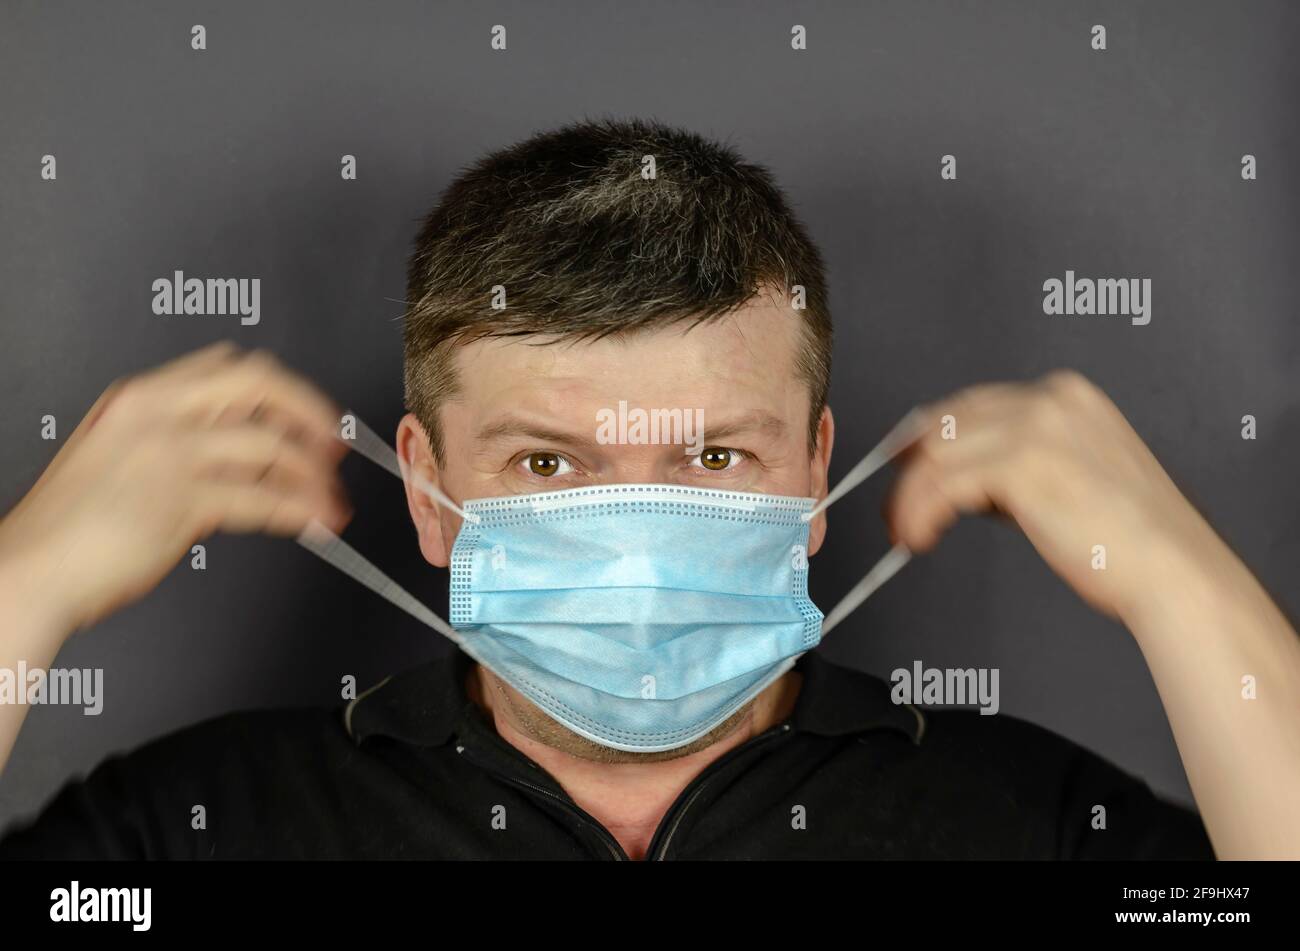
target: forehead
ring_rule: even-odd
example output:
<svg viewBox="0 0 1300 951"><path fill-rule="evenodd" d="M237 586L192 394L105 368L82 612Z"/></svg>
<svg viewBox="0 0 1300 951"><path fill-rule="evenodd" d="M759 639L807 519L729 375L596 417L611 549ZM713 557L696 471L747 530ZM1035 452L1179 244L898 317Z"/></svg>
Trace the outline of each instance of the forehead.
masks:
<svg viewBox="0 0 1300 951"><path fill-rule="evenodd" d="M457 349L456 358L458 393L454 403L488 412L512 407L547 412L583 411L623 400L643 406L721 408L743 401L779 414L807 412L810 396L796 373L802 315L790 309L783 299L759 296L727 315L694 325L689 320L601 340L574 341L542 336L480 339Z"/></svg>

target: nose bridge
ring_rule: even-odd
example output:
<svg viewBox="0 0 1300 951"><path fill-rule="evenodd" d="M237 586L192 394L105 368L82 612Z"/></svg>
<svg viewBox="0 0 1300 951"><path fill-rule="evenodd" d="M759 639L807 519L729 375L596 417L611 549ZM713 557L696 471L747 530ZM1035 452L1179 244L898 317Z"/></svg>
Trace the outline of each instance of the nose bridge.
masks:
<svg viewBox="0 0 1300 951"><path fill-rule="evenodd" d="M678 480L673 476L690 461L685 446L680 444L622 444L608 447L608 464L599 474L599 482L603 484L632 483L671 483Z"/></svg>

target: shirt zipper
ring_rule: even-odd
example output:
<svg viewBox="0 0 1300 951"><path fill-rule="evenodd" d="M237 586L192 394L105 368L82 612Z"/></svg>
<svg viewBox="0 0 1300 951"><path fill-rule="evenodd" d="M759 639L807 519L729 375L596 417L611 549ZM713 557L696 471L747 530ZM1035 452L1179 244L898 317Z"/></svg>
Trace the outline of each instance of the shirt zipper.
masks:
<svg viewBox="0 0 1300 951"><path fill-rule="evenodd" d="M669 810L652 839L646 860L662 861L684 816L712 778L725 766L741 754L790 733L791 725L786 721L735 748L709 765L686 789ZM574 803L550 790L502 772L484 760L471 754L469 748L458 743L457 750L469 760L510 785L542 795L553 801L597 835L616 861L629 861L628 856L614 837L605 827ZM656 850L654 843L662 833L665 838Z"/></svg>
<svg viewBox="0 0 1300 951"><path fill-rule="evenodd" d="M652 838L648 859L652 861L663 861L671 842L685 815L709 782L727 764L731 762L743 752L750 751L772 740L790 734L791 728L789 721L768 729L765 733L753 738L712 763L690 784L665 817L659 829ZM655 842L663 832L663 842L655 849Z"/></svg>
<svg viewBox="0 0 1300 951"><path fill-rule="evenodd" d="M459 752L469 760L510 785L542 795L553 801L591 830L596 833L608 850L615 861L627 861L628 857L616 840L601 824L579 807L553 791L502 772L483 760L471 754L469 749L462 744L457 744Z"/></svg>

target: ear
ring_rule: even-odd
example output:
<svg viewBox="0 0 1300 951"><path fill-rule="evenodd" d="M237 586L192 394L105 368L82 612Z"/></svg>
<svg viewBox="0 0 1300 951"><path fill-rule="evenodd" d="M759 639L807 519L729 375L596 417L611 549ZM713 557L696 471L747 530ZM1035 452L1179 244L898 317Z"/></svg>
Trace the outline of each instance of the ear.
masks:
<svg viewBox="0 0 1300 951"><path fill-rule="evenodd" d="M810 495L820 501L826 498L829 491L828 480L828 473L834 439L834 424L832 412L828 404L823 410L818 425L816 444L810 462ZM822 510L811 520L808 547L808 553L810 557L817 552L823 543L827 531L826 513Z"/></svg>
<svg viewBox="0 0 1300 951"><path fill-rule="evenodd" d="M450 559L446 537L453 537L460 525L444 525L443 518L456 518L454 513L446 512L420 487L415 475L440 488L440 470L433 454L427 434L415 416L408 413L400 420L396 440L396 450L403 473L409 511L417 533L421 552L427 561L435 567L447 567ZM449 535L444 535L444 529L449 530Z"/></svg>

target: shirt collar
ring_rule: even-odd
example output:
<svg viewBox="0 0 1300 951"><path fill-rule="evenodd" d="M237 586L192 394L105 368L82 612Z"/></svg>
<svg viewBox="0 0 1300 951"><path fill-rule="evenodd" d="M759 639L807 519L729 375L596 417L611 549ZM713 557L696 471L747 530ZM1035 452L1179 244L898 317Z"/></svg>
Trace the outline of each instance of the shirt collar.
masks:
<svg viewBox="0 0 1300 951"><path fill-rule="evenodd" d="M359 695L344 708L343 721L350 736L358 743L372 736L383 736L416 746L440 746L451 737L470 700L464 685L474 662L459 649L384 680ZM919 745L926 724L921 711L911 705L893 703L888 685L877 677L831 663L812 650L798 659L794 669L802 674L803 681L791 719L794 729L821 736L840 736L880 729L898 731Z"/></svg>
<svg viewBox="0 0 1300 951"><path fill-rule="evenodd" d="M791 719L795 729L823 736L840 736L880 729L894 730L906 736L918 745L924 735L925 721L920 710L910 704L894 703L889 685L874 675L834 664L813 650L801 656L794 669L804 676Z"/></svg>
<svg viewBox="0 0 1300 951"><path fill-rule="evenodd" d="M359 695L343 709L344 727L357 744L372 736L384 736L415 746L437 746L447 741L466 705L472 703L466 692L466 678L473 664L472 660L460 650L454 650L449 654L389 677Z"/></svg>

